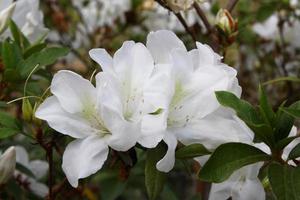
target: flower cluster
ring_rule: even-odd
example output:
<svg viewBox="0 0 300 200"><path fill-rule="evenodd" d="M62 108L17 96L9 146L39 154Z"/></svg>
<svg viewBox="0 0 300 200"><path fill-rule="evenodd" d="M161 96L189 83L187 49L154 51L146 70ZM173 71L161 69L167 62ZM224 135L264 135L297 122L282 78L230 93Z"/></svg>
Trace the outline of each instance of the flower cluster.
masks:
<svg viewBox="0 0 300 200"><path fill-rule="evenodd" d="M102 71L96 75L96 86L76 73L64 70L55 74L51 84L51 91L53 96L49 97L41 104L36 113L37 117L47 121L50 127L61 133L77 139L70 143L65 150L62 167L71 185L75 187L78 185L78 179L87 177L100 169L108 156L109 148L119 151L127 151L138 143L147 148L154 148L162 140L169 146L166 154L156 165L157 169L164 172L168 172L173 168L175 160L175 150L178 142L187 145L195 143L203 143L207 148L212 150L221 144L231 141L244 142L251 141L251 137L242 134L244 126L231 111L221 107L217 101L214 92L218 90L228 90L240 96L241 90L237 81L235 70L221 62L221 57L208 46L197 42L197 48L190 51L187 50L183 43L173 32L162 30L148 34L146 46L127 40L112 58L104 49L92 49L89 56L101 66Z"/></svg>

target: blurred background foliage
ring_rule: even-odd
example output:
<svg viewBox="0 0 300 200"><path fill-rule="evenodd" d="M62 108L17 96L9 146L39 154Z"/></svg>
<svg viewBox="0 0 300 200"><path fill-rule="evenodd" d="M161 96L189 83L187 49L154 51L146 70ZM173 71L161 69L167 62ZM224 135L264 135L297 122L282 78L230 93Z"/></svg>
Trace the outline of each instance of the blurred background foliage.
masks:
<svg viewBox="0 0 300 200"><path fill-rule="evenodd" d="M293 4L288 0L240 0L230 13L238 27L229 34L218 28L213 28L213 32L208 30L194 8L176 15L153 0L116 0L106 6L97 0L45 0L40 2L40 6L44 14L44 22L49 34L38 41L30 42L12 21L9 26L13 36L1 41L0 86L0 146L2 150L12 145L22 145L29 153L29 158L46 160L51 153L53 161L53 170L54 178L51 182L56 199L87 199L91 200L100 199L147 199L144 181L145 151L138 147L123 153L112 151L110 158L106 163L104 169L89 178L84 179L77 189L72 188L67 182L61 168L61 156L69 138L57 133L46 126L41 126L42 122L33 117L34 110L49 93L48 89L53 74L60 69L70 69L79 73L89 79L97 71L102 70L89 57L88 53L90 49L98 47L105 48L112 54L120 47L125 40L133 40L145 43L147 34L151 31L159 29L170 29L176 32L189 48L194 48L194 40L209 44L224 57L224 62L237 69L239 81L243 89L243 98L253 103L257 103L257 92L258 84L284 77L294 80L300 75L300 46L292 45L297 43L296 38L288 39L283 30L288 27L298 34L300 30L295 27L300 19L300 8L298 4ZM206 196L207 185L197 181L197 172L200 166L191 160L176 160L176 168L166 177L166 184L160 198L169 200L184 199L188 200L199 199ZM273 106L277 107L286 99L288 104L300 98L300 84L294 81L280 81L267 84L267 92ZM15 176L0 193L1 199L41 199L34 195L26 185ZM208 0L198 4L212 28L216 23L216 16L219 10L228 6L228 0ZM263 23L274 14L280 17L277 25L278 37L272 38L261 37L253 28L254 24ZM179 14L188 25L188 29L184 28L178 19ZM17 165L18 170L30 176L28 171ZM33 96L30 98L6 103L25 96ZM39 181L47 184L47 176ZM53 152L49 152L49 144Z"/></svg>

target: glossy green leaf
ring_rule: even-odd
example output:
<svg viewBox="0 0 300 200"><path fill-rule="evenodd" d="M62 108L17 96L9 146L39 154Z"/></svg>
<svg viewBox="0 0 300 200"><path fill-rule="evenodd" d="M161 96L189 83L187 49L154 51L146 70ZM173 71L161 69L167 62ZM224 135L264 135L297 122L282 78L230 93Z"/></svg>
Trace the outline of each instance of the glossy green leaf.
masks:
<svg viewBox="0 0 300 200"><path fill-rule="evenodd" d="M276 117L271 105L270 104L267 97L263 87L261 86L259 86L259 101L260 105L259 106L260 112L264 119L266 123L267 123L271 126L275 125L274 124L275 118Z"/></svg>
<svg viewBox="0 0 300 200"><path fill-rule="evenodd" d="M160 145L153 149L149 149L147 152L146 162L145 171L145 183L149 199L152 200L156 200L163 189L166 181L166 174L157 170L156 167L156 163L162 158L166 151L163 145L161 143Z"/></svg>
<svg viewBox="0 0 300 200"><path fill-rule="evenodd" d="M262 161L266 161L271 159L270 156L259 149L250 145L242 143L228 143L219 146L213 153L209 159L200 171L199 176L201 180L209 182L219 183L224 181L230 177L233 172L247 165Z"/></svg>
<svg viewBox="0 0 300 200"><path fill-rule="evenodd" d="M0 111L0 127L2 126L14 129L19 129L19 125L17 120L12 116L4 112Z"/></svg>
<svg viewBox="0 0 300 200"><path fill-rule="evenodd" d="M190 144L192 145L185 146L177 150L175 156L179 159L185 159L197 157L210 154L211 152L206 149L202 144Z"/></svg>
<svg viewBox="0 0 300 200"><path fill-rule="evenodd" d="M300 143L298 144L293 148L289 154L288 159L295 159L300 157Z"/></svg>
<svg viewBox="0 0 300 200"><path fill-rule="evenodd" d="M299 167L295 168L285 165L284 166L276 163L269 165L268 175L270 184L271 184L272 190L275 195L277 200L300 200L300 169Z"/></svg>

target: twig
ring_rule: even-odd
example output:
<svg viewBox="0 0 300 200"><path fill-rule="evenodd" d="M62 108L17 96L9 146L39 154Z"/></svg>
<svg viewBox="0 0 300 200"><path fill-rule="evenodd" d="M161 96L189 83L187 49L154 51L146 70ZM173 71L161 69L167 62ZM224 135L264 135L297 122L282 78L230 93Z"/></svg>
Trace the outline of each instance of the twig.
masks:
<svg viewBox="0 0 300 200"><path fill-rule="evenodd" d="M174 13L174 14L178 19L185 29L187 33L191 36L194 41L198 41L196 40L196 36L195 34L190 28L183 17L180 13L177 13L175 12L171 9L161 0L155 0L156 2L166 9L173 13Z"/></svg>
<svg viewBox="0 0 300 200"><path fill-rule="evenodd" d="M177 17L180 22L184 27L187 33L191 35L192 39L195 41L197 41L196 37L193 31L190 29L185 20L180 13L175 13L174 11L175 16Z"/></svg>
<svg viewBox="0 0 300 200"><path fill-rule="evenodd" d="M209 33L213 31L213 29L207 18L205 14L197 3L195 2L193 5L193 6L195 9L199 17L200 17Z"/></svg>
<svg viewBox="0 0 300 200"><path fill-rule="evenodd" d="M227 7L225 8L230 12L232 12L234 8L238 2L238 0L230 0L228 3Z"/></svg>

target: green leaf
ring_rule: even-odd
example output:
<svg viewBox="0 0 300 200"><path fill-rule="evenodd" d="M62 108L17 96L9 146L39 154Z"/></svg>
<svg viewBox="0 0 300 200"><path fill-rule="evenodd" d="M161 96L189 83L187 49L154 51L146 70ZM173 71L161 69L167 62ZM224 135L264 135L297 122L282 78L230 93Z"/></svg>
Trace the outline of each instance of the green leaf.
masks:
<svg viewBox="0 0 300 200"><path fill-rule="evenodd" d="M164 187L164 185L166 181L166 174L157 170L156 167L156 163L162 158L166 151L164 147L161 143L160 145L153 149L149 149L147 152L146 164L145 169L145 183L149 199L153 200L157 199Z"/></svg>
<svg viewBox="0 0 300 200"><path fill-rule="evenodd" d="M15 135L16 134L20 132L19 130L9 128L3 127L5 128L0 128L0 139L4 139Z"/></svg>
<svg viewBox="0 0 300 200"><path fill-rule="evenodd" d="M45 48L46 48L47 44L45 43L38 43L38 44L31 46L25 50L24 55L25 60L27 58L33 54L41 51Z"/></svg>
<svg viewBox="0 0 300 200"><path fill-rule="evenodd" d="M300 109L286 108L282 108L283 111L292 116L296 118L300 118Z"/></svg>
<svg viewBox="0 0 300 200"><path fill-rule="evenodd" d="M21 172L33 178L37 178L35 176L31 171L31 170L22 165L23 164L16 163L16 169Z"/></svg>
<svg viewBox="0 0 300 200"><path fill-rule="evenodd" d="M30 42L29 41L25 36L19 29L18 27L13 20L10 20L10 25L9 23L10 30L13 36L13 38L19 46L20 47L23 49L29 46L30 46Z"/></svg>
<svg viewBox="0 0 300 200"><path fill-rule="evenodd" d="M217 91L216 94L217 99L221 105L234 109L239 118L241 118L255 134L256 139L260 139L259 140L264 142L270 146L270 147L274 146L274 144L273 131L271 127L265 124L264 123L261 119L253 106L246 101L240 99L232 93L225 91Z"/></svg>
<svg viewBox="0 0 300 200"><path fill-rule="evenodd" d="M298 143L291 151L289 154L288 158L289 160L298 158L299 156L300 158L300 143Z"/></svg>
<svg viewBox="0 0 300 200"><path fill-rule="evenodd" d="M5 68L6 69L14 69L16 68L19 61L22 60L22 56L21 51L17 45L15 43L8 40L5 40L2 45L2 57Z"/></svg>
<svg viewBox="0 0 300 200"><path fill-rule="evenodd" d="M278 142L276 145L276 149L278 150L282 150L288 145L295 139L299 137L300 136L295 136L291 137L285 138L279 141Z"/></svg>
<svg viewBox="0 0 300 200"><path fill-rule="evenodd" d="M244 166L258 162L263 161L270 160L271 158L270 156L259 149L250 145L242 143L228 143L219 146L214 152L211 156L207 162L200 171L199 176L201 180L209 182L219 183L224 181L230 177L233 172L239 169Z"/></svg>
<svg viewBox="0 0 300 200"><path fill-rule="evenodd" d="M202 144L192 144L181 148L177 150L175 156L179 159L187 159L201 156L210 154L211 152L206 149Z"/></svg>
<svg viewBox="0 0 300 200"><path fill-rule="evenodd" d="M273 192L277 198L277 200L300 200L300 169L299 167L295 168L289 166L277 164L278 163L269 165L268 175L269 179L272 189Z"/></svg>
<svg viewBox="0 0 300 200"><path fill-rule="evenodd" d="M216 94L217 99L221 105L231 108L236 111L237 115L244 121L246 122L250 122L254 124L259 124L262 122L253 106L246 101L240 99L232 93L225 91L217 91Z"/></svg>
<svg viewBox="0 0 300 200"><path fill-rule="evenodd" d="M43 50L43 51L32 54L30 57L20 63L18 66L19 67L21 71L21 75L24 77L27 77L34 68L34 67L38 65L40 66L44 66L52 64L60 57L64 56L68 54L69 50L68 48L55 47L51 47Z"/></svg>
<svg viewBox="0 0 300 200"><path fill-rule="evenodd" d="M266 85L280 82L285 81L300 82L300 78L296 77L282 77L268 81L262 84L265 85Z"/></svg>
<svg viewBox="0 0 300 200"><path fill-rule="evenodd" d="M286 113L282 111L281 107L277 112L276 115L274 134L275 140L278 141L283 139L287 137L288 137L289 134L294 124L295 118Z"/></svg>
<svg viewBox="0 0 300 200"><path fill-rule="evenodd" d="M8 114L4 112L1 112L0 110L0 125L2 125L2 126L14 129L18 129L17 130L19 129L19 125L17 120L15 118Z"/></svg>
<svg viewBox="0 0 300 200"><path fill-rule="evenodd" d="M268 99L265 93L265 91L261 85L259 87L259 100L260 104L259 106L260 112L264 119L266 123L273 127L274 122L276 117L274 112L270 104L269 103Z"/></svg>

